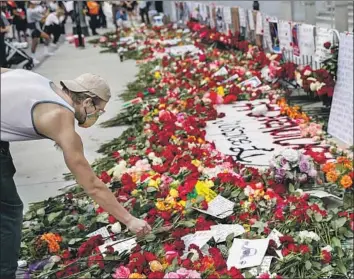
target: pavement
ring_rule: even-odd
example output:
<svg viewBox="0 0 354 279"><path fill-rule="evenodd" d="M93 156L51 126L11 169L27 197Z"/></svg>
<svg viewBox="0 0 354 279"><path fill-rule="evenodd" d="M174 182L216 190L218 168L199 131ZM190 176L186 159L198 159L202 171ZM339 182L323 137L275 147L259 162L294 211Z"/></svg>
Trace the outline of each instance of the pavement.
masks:
<svg viewBox="0 0 354 279"><path fill-rule="evenodd" d="M117 115L122 106L122 102L119 97L119 93L124 89L127 83L134 80L137 69L135 61L129 61L120 62L117 54L99 54L100 48L87 44L85 49L78 49L73 45L67 42L63 42L52 57L48 57L45 61L33 70L34 71L54 81L54 83L59 84L60 80L74 78L83 73L89 72L100 75L109 83L112 93L112 98L107 107L106 112L95 126L88 129L76 128L82 138L86 159L91 163L100 156L96 151L102 143L107 142L119 136L127 127L100 128L98 124ZM39 141L11 143L11 151L17 171L15 176L15 180L18 191L23 201L26 211L28 208L29 203L43 200L58 194L58 189L68 185L73 184L73 181L64 181L63 174L69 172L64 162L62 152L56 149L53 142L49 140L41 140Z"/></svg>

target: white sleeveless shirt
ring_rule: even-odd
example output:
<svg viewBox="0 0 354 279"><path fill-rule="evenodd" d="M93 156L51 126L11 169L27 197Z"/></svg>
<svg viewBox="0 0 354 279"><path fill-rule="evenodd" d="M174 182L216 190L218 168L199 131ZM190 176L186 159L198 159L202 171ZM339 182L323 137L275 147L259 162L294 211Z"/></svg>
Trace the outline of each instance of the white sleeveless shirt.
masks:
<svg viewBox="0 0 354 279"><path fill-rule="evenodd" d="M1 74L1 96L0 100L1 104L1 129L0 140L6 142L21 141L36 140L46 138L37 132L33 120L33 110L37 104L46 103L52 103L60 105L68 109L74 113L74 108L71 106L54 91L51 86L53 82L46 78L40 75L30 71L18 69L19 70L11 70Z"/></svg>

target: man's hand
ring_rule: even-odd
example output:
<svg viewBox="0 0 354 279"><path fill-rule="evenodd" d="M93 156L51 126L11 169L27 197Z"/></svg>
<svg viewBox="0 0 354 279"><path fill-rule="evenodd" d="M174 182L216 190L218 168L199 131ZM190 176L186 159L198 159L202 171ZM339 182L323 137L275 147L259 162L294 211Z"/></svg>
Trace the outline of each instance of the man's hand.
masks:
<svg viewBox="0 0 354 279"><path fill-rule="evenodd" d="M151 232L151 228L147 222L143 220L133 217L129 220L127 224L126 223L128 229L133 233L140 237L148 234Z"/></svg>

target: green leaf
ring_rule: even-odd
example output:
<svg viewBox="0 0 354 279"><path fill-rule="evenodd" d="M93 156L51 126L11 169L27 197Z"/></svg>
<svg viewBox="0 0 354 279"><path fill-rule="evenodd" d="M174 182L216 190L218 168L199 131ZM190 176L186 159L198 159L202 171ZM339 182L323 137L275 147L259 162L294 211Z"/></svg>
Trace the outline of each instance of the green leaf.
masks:
<svg viewBox="0 0 354 279"><path fill-rule="evenodd" d="M107 212L106 212L99 214L96 218L96 222L103 223L103 224L107 224L109 223L108 219L109 215Z"/></svg>
<svg viewBox="0 0 354 279"><path fill-rule="evenodd" d="M352 231L348 230L346 230L346 232L344 234L345 237L349 238L353 238L354 237L354 233Z"/></svg>
<svg viewBox="0 0 354 279"><path fill-rule="evenodd" d="M339 228L340 228L347 222L347 218L346 217L342 217L336 220L335 221L336 229Z"/></svg>
<svg viewBox="0 0 354 279"><path fill-rule="evenodd" d="M36 213L37 215L37 216L41 217L45 215L45 209L43 208L39 208L41 209L38 209Z"/></svg>
<svg viewBox="0 0 354 279"><path fill-rule="evenodd" d="M332 240L332 245L335 247L341 247L341 243L339 239L335 237L333 237Z"/></svg>
<svg viewBox="0 0 354 279"><path fill-rule="evenodd" d="M68 245L74 245L76 243L81 241L83 239L81 238L75 238L71 239L68 243Z"/></svg>
<svg viewBox="0 0 354 279"><path fill-rule="evenodd" d="M148 242L152 242L156 239L156 235L154 234L150 234L146 236L145 235L145 240Z"/></svg>
<svg viewBox="0 0 354 279"><path fill-rule="evenodd" d="M347 276L347 270L342 261L338 260L339 261L336 261L338 271L342 273L343 275Z"/></svg>
<svg viewBox="0 0 354 279"><path fill-rule="evenodd" d="M240 192L237 190L235 190L231 193L230 197L233 198L237 198Z"/></svg>
<svg viewBox="0 0 354 279"><path fill-rule="evenodd" d="M180 225L188 228L191 228L195 226L196 221L192 220L186 220L188 221L183 221L179 222Z"/></svg>
<svg viewBox="0 0 354 279"><path fill-rule="evenodd" d="M226 237L226 244L228 249L230 249L233 243L234 238L234 236L235 238L234 233L232 233Z"/></svg>
<svg viewBox="0 0 354 279"><path fill-rule="evenodd" d="M295 188L294 185L290 183L289 186L289 191L290 193L294 193L295 192Z"/></svg>
<svg viewBox="0 0 354 279"><path fill-rule="evenodd" d="M60 212L54 212L49 214L47 218L49 223L50 223L50 224L54 222L55 219L61 215L62 211L58 211Z"/></svg>
<svg viewBox="0 0 354 279"><path fill-rule="evenodd" d="M306 270L310 270L312 266L311 262L307 260L305 263L305 266Z"/></svg>
<svg viewBox="0 0 354 279"><path fill-rule="evenodd" d="M332 271L333 269L334 268L330 265L328 265L322 269L321 272L322 273L327 273Z"/></svg>

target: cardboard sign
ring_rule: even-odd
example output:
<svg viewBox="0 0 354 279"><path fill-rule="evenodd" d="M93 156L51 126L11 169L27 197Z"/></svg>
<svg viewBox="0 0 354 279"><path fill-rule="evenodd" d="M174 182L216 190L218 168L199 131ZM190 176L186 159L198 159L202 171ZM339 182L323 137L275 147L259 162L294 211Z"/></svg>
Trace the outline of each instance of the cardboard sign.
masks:
<svg viewBox="0 0 354 279"><path fill-rule="evenodd" d="M232 7L234 8L231 8L232 18L232 26L235 33L239 34L240 30L240 25L239 14L239 10L240 9Z"/></svg>
<svg viewBox="0 0 354 279"><path fill-rule="evenodd" d="M329 134L338 139L347 145L353 145L353 35L341 33L340 35L340 39L338 63L337 81L335 86L329 121L328 128Z"/></svg>
<svg viewBox="0 0 354 279"><path fill-rule="evenodd" d="M314 55L315 51L314 29L315 27L312 25L305 24L301 24L299 30L299 39L300 51L301 55L306 55L310 56Z"/></svg>

